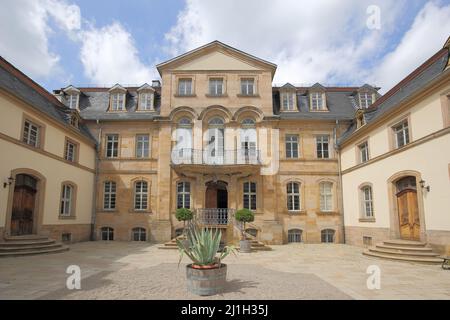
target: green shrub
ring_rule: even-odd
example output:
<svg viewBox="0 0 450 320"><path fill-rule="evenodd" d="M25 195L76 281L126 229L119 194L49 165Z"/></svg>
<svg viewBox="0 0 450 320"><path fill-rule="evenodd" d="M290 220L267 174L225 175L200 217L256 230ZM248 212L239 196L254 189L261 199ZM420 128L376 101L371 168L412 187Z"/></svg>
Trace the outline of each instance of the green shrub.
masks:
<svg viewBox="0 0 450 320"><path fill-rule="evenodd" d="M185 208L180 208L176 210L176 214L175 214L178 221L187 221L192 220L193 216L193 212L189 209Z"/></svg>
<svg viewBox="0 0 450 320"><path fill-rule="evenodd" d="M245 209L243 209L238 210L235 214L235 219L238 221L243 223L242 230L241 228L242 234L242 240L246 240L245 232L246 228L245 229L245 224L249 222L253 222L254 220L254 214L251 210L243 208Z"/></svg>

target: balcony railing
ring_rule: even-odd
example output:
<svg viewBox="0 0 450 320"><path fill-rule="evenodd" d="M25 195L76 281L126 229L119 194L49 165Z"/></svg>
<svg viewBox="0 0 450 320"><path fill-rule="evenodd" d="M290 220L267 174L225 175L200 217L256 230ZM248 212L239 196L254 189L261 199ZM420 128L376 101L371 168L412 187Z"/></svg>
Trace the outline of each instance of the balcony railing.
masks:
<svg viewBox="0 0 450 320"><path fill-rule="evenodd" d="M233 222L235 209L217 208L203 208L201 209L197 209L194 219L197 223L204 225L213 225L215 226L220 225L225 226L230 224Z"/></svg>
<svg viewBox="0 0 450 320"><path fill-rule="evenodd" d="M250 149L224 150L219 150L213 149L207 150L203 150L184 148L172 149L171 160L172 164L178 165L183 164L213 165L240 165L244 164L251 165L256 165L261 164L260 154L260 150Z"/></svg>

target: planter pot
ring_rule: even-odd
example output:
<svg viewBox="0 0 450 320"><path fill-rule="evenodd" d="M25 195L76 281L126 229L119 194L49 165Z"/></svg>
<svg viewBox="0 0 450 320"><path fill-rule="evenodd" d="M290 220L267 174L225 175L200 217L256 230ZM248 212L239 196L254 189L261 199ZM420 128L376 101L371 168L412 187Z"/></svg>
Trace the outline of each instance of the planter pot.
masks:
<svg viewBox="0 0 450 320"><path fill-rule="evenodd" d="M249 240L241 240L240 243L240 252L246 253L250 253L251 251L251 241Z"/></svg>
<svg viewBox="0 0 450 320"><path fill-rule="evenodd" d="M221 264L219 268L217 265L212 268L205 267L197 269L192 266L192 264L186 265L187 287L188 291L197 295L203 296L207 296L214 295L220 293L223 289L226 283L226 278L227 268L226 264Z"/></svg>

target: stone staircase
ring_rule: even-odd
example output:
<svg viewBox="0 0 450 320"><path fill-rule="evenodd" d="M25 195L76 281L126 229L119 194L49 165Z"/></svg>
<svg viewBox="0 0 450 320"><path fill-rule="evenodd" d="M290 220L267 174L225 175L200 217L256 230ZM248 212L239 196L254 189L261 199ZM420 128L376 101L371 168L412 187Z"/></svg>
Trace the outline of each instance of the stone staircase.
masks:
<svg viewBox="0 0 450 320"><path fill-rule="evenodd" d="M260 241L254 239L252 240L251 241L251 247L252 251L268 251L272 250L272 248L264 243ZM239 246L238 245L237 249L240 250Z"/></svg>
<svg viewBox="0 0 450 320"><path fill-rule="evenodd" d="M159 246L158 245L158 249L178 249L178 247L176 243L176 239L178 238L182 238L181 235L180 237L174 238L167 242Z"/></svg>
<svg viewBox="0 0 450 320"><path fill-rule="evenodd" d="M363 251L364 255L372 257L401 261L429 264L441 264L443 260L440 258L438 253L433 252L432 248L428 247L426 243L417 241L401 240L386 240Z"/></svg>
<svg viewBox="0 0 450 320"><path fill-rule="evenodd" d="M61 243L49 238L44 236L32 235L28 235L24 236L20 236L4 237L5 242L0 242L0 257L8 257L25 256L41 254L60 253L69 250L69 247Z"/></svg>

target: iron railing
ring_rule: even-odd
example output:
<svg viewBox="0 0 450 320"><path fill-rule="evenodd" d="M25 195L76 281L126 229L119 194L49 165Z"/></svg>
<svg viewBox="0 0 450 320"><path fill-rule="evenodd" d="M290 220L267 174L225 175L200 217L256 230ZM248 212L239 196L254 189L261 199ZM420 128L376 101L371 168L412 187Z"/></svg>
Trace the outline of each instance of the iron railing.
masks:
<svg viewBox="0 0 450 320"><path fill-rule="evenodd" d="M171 162L176 165L183 164L213 165L232 165L247 164L254 165L261 164L260 150L250 149L225 150L215 149L212 148L207 150L192 149L188 148L173 148L171 156Z"/></svg>
<svg viewBox="0 0 450 320"><path fill-rule="evenodd" d="M233 223L235 209L217 208L200 208L202 209L197 209L194 218L195 222L204 225L221 225L225 226Z"/></svg>

